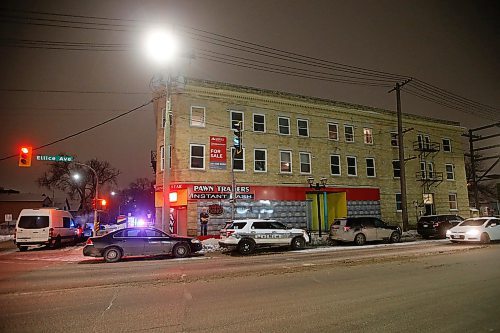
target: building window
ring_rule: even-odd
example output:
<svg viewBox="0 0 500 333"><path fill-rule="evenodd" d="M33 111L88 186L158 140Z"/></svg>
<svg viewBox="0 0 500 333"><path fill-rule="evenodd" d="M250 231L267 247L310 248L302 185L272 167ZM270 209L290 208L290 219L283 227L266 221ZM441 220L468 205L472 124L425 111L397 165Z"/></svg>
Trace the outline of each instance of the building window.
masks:
<svg viewBox="0 0 500 333"><path fill-rule="evenodd" d="M350 125L344 125L345 142L354 142L354 127Z"/></svg>
<svg viewBox="0 0 500 333"><path fill-rule="evenodd" d="M233 161L233 170L238 171L245 171L245 165L244 156L245 150L243 147L239 153L235 153L235 149L233 146L231 149L231 156L234 156Z"/></svg>
<svg viewBox="0 0 500 333"><path fill-rule="evenodd" d="M391 146L394 147L398 147L399 143L398 142L398 133L396 132L392 132L390 133L391 139Z"/></svg>
<svg viewBox="0 0 500 333"><path fill-rule="evenodd" d="M434 179L434 164L431 162L429 162L428 164L427 162L428 172L427 174L429 179Z"/></svg>
<svg viewBox="0 0 500 333"><path fill-rule="evenodd" d="M364 139L364 143L367 144L373 144L373 130L370 128L364 128L363 131Z"/></svg>
<svg viewBox="0 0 500 333"><path fill-rule="evenodd" d="M347 156L347 175L350 176L357 176L357 168L356 157L351 156Z"/></svg>
<svg viewBox="0 0 500 333"><path fill-rule="evenodd" d="M396 193L395 196L396 207L396 211L401 212L402 210L402 198L401 193Z"/></svg>
<svg viewBox="0 0 500 333"><path fill-rule="evenodd" d="M340 155L330 155L330 163L331 175L340 176L341 174Z"/></svg>
<svg viewBox="0 0 500 333"><path fill-rule="evenodd" d="M283 173L291 173L292 171L292 155L291 151L280 151L280 172Z"/></svg>
<svg viewBox="0 0 500 333"><path fill-rule="evenodd" d="M456 193L449 193L448 198L449 196L449 207L451 211L456 211L458 210L457 195Z"/></svg>
<svg viewBox="0 0 500 333"><path fill-rule="evenodd" d="M190 144L190 169L205 169L205 146L203 145L194 144Z"/></svg>
<svg viewBox="0 0 500 333"><path fill-rule="evenodd" d="M425 161L421 161L420 163L420 167L421 179L426 179L426 163Z"/></svg>
<svg viewBox="0 0 500 333"><path fill-rule="evenodd" d="M205 127L205 107L201 107L193 106L191 108L191 118L190 125L194 127Z"/></svg>
<svg viewBox="0 0 500 333"><path fill-rule="evenodd" d="M166 114L165 110L167 109L163 108L161 110L161 119L162 117L161 127L164 128L165 126L165 121L166 117L165 119Z"/></svg>
<svg viewBox="0 0 500 333"><path fill-rule="evenodd" d="M264 132L266 131L265 120L265 115L261 114L253 114L253 131L256 132Z"/></svg>
<svg viewBox="0 0 500 333"><path fill-rule="evenodd" d="M309 136L308 121L308 120L301 119L297 119L298 136L308 137Z"/></svg>
<svg viewBox="0 0 500 333"><path fill-rule="evenodd" d="M451 140L449 139L443 139L442 141L443 151L446 152L451 152L452 150L451 144Z"/></svg>
<svg viewBox="0 0 500 333"><path fill-rule="evenodd" d="M266 172L267 170L267 150L263 149L255 149L254 152L254 171L257 172Z"/></svg>
<svg viewBox="0 0 500 333"><path fill-rule="evenodd" d="M165 155L164 146L162 146L164 145L160 146L160 170L162 171L164 170L165 160Z"/></svg>
<svg viewBox="0 0 500 333"><path fill-rule="evenodd" d="M300 154L299 152L300 166L300 173L306 174L310 174L311 172L311 154L309 153L301 152Z"/></svg>
<svg viewBox="0 0 500 333"><path fill-rule="evenodd" d="M284 135L290 135L290 119L286 117L278 117L278 126L279 134Z"/></svg>
<svg viewBox="0 0 500 333"><path fill-rule="evenodd" d="M452 164L445 164L446 175L446 179L449 180L455 180L454 173L454 165Z"/></svg>
<svg viewBox="0 0 500 333"><path fill-rule="evenodd" d="M401 174L401 171L400 164L399 160L394 160L392 161L393 171L393 177L396 178L400 178Z"/></svg>
<svg viewBox="0 0 500 333"><path fill-rule="evenodd" d="M376 177L375 166L375 159L373 158L366 158L366 169L367 177Z"/></svg>
<svg viewBox="0 0 500 333"><path fill-rule="evenodd" d="M418 134L417 137L418 145L419 149L426 149L426 150L430 149L430 138L428 135Z"/></svg>
<svg viewBox="0 0 500 333"><path fill-rule="evenodd" d="M241 130L245 129L244 128L244 113L240 111L230 111L231 119L231 129L234 129L236 124L240 122L241 122Z"/></svg>
<svg viewBox="0 0 500 333"><path fill-rule="evenodd" d="M339 140L338 131L338 124L334 123L328 123L328 139L337 141Z"/></svg>

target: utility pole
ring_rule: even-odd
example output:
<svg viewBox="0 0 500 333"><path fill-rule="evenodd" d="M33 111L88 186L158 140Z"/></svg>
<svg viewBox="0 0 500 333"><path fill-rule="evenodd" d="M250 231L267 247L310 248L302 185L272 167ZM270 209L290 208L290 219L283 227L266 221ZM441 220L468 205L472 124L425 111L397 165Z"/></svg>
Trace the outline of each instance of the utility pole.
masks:
<svg viewBox="0 0 500 333"><path fill-rule="evenodd" d="M395 87L388 92L396 91L397 107L398 136L398 150L399 154L400 174L401 201L402 209L402 215L403 231L408 231L408 214L407 207L406 184L405 166L404 147L402 117L401 104L400 89L405 85L411 81L411 79L407 79L402 83L396 83Z"/></svg>
<svg viewBox="0 0 500 333"><path fill-rule="evenodd" d="M170 127L170 113L171 103L170 99L171 91L171 76L168 70L165 86L165 114L163 115L165 120L164 123L164 152L163 189L162 222L161 226L163 231L170 233L170 200L169 196L170 192L170 181L171 167L170 163L171 159L171 151L170 147L171 143L170 136L171 138Z"/></svg>
<svg viewBox="0 0 500 333"><path fill-rule="evenodd" d="M471 169L471 174L473 187L474 195L474 206L477 210L479 208L478 201L478 190L476 178L476 170L475 165L476 163L474 154L475 154L474 150L473 137L473 130L469 129L469 136L468 134L469 140L470 157Z"/></svg>

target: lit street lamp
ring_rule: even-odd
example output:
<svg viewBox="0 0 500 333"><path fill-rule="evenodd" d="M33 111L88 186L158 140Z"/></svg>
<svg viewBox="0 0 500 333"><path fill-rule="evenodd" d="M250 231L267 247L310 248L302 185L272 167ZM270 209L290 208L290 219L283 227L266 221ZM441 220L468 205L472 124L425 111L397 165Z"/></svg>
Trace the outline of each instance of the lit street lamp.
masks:
<svg viewBox="0 0 500 333"><path fill-rule="evenodd" d="M322 237L322 221L321 216L320 201L320 197L321 189L322 189L326 188L327 178L323 177L320 180L320 182L315 182L314 178L311 177L307 179L307 181L310 187L316 191L317 201L318 226L319 232L319 237Z"/></svg>
<svg viewBox="0 0 500 333"><path fill-rule="evenodd" d="M95 187L94 208L94 237L96 237L99 226L98 223L98 209L97 205L98 197L98 184L99 182L97 172L90 166L86 164L77 162L72 162L78 165L83 166L88 168L94 173L95 179ZM74 174L73 177L75 180L79 180L80 176L79 174Z"/></svg>
<svg viewBox="0 0 500 333"><path fill-rule="evenodd" d="M165 98L164 131L164 157L163 183L162 226L162 230L167 232L170 221L170 202L169 198L170 182L170 157L171 153L170 146L170 119L169 114L170 110L170 84L171 78L170 73L167 73L167 78L165 88ZM146 50L150 58L160 65L165 66L166 64L171 63L176 59L178 52L178 44L175 35L165 30L156 30L149 33L146 39Z"/></svg>

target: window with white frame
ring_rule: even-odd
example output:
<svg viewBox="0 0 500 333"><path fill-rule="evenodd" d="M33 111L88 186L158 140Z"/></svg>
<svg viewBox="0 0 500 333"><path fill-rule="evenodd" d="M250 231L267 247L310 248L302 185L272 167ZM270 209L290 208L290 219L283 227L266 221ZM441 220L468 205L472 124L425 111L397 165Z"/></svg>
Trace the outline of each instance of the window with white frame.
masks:
<svg viewBox="0 0 500 333"><path fill-rule="evenodd" d="M341 174L340 155L330 155L330 165L331 175L338 176L342 175Z"/></svg>
<svg viewBox="0 0 500 333"><path fill-rule="evenodd" d="M443 140L442 138L442 143L443 151L446 152L450 152L452 151L451 140L446 138L444 138Z"/></svg>
<svg viewBox="0 0 500 333"><path fill-rule="evenodd" d="M400 164L399 160L394 160L392 161L393 173L393 177L396 178L400 178L401 174L401 171Z"/></svg>
<svg viewBox="0 0 500 333"><path fill-rule="evenodd" d="M267 170L267 150L265 149L255 149L254 152L254 171L257 172L266 172Z"/></svg>
<svg viewBox="0 0 500 333"><path fill-rule="evenodd" d="M417 135L418 147L421 149L430 149L430 137L429 135L419 134Z"/></svg>
<svg viewBox="0 0 500 333"><path fill-rule="evenodd" d="M205 169L205 145L194 144L190 144L190 169Z"/></svg>
<svg viewBox="0 0 500 333"><path fill-rule="evenodd" d="M434 179L434 164L432 162L428 162L427 165L427 174L429 179Z"/></svg>
<svg viewBox="0 0 500 333"><path fill-rule="evenodd" d="M401 193L396 193L395 195L396 211L400 212L401 210L402 212L402 197Z"/></svg>
<svg viewBox="0 0 500 333"><path fill-rule="evenodd" d="M347 175L350 176L357 176L357 164L356 157L352 156L347 156Z"/></svg>
<svg viewBox="0 0 500 333"><path fill-rule="evenodd" d="M365 128L363 129L364 143L367 144L373 144L373 130L370 128Z"/></svg>
<svg viewBox="0 0 500 333"><path fill-rule="evenodd" d="M253 131L256 132L265 132L266 130L265 119L265 115L263 114L255 114L254 112L253 117Z"/></svg>
<svg viewBox="0 0 500 333"><path fill-rule="evenodd" d="M425 161L421 161L420 164L420 169L421 179L425 179L427 178L426 163Z"/></svg>
<svg viewBox="0 0 500 333"><path fill-rule="evenodd" d="M299 153L300 165L300 173L305 174L310 174L311 172L311 154L306 152L301 152Z"/></svg>
<svg viewBox="0 0 500 333"><path fill-rule="evenodd" d="M398 133L396 132L392 132L390 133L391 139L391 146L393 147L397 147L399 146L398 137Z"/></svg>
<svg viewBox="0 0 500 333"><path fill-rule="evenodd" d="M457 211L458 209L457 197L457 193L451 192L448 195L449 205L450 211Z"/></svg>
<svg viewBox="0 0 500 333"><path fill-rule="evenodd" d="M297 119L297 124L298 136L307 137L309 136L308 120L304 119Z"/></svg>
<svg viewBox="0 0 500 333"><path fill-rule="evenodd" d="M452 164L445 164L446 175L446 179L449 180L455 180L454 171L454 165Z"/></svg>
<svg viewBox="0 0 500 333"><path fill-rule="evenodd" d="M328 123L328 139L337 141L339 140L338 125L337 123Z"/></svg>
<svg viewBox="0 0 500 333"><path fill-rule="evenodd" d="M292 171L292 152L290 151L280 151L280 172L283 173L291 173Z"/></svg>
<svg viewBox="0 0 500 333"><path fill-rule="evenodd" d="M165 162L165 155L164 146L162 146L164 145L160 146L160 170L162 171L164 170Z"/></svg>
<svg viewBox="0 0 500 333"><path fill-rule="evenodd" d="M205 107L193 106L191 106L191 116L190 125L194 127L205 127Z"/></svg>
<svg viewBox="0 0 500 333"><path fill-rule="evenodd" d="M244 158L245 154L245 148L242 148L240 152L238 153L235 152L235 148L233 146L231 149L231 156L234 156L233 161L233 170L236 171L245 171L245 162Z"/></svg>
<svg viewBox="0 0 500 333"><path fill-rule="evenodd" d="M367 177L376 177L375 163L375 159L373 158L366 158L366 169Z"/></svg>
<svg viewBox="0 0 500 333"><path fill-rule="evenodd" d="M354 142L354 127L350 125L344 125L344 128L345 142Z"/></svg>
<svg viewBox="0 0 500 333"><path fill-rule="evenodd" d="M241 130L245 129L244 128L244 113L240 111L230 111L231 123L231 129L234 129L236 124L240 122L241 122Z"/></svg>
<svg viewBox="0 0 500 333"><path fill-rule="evenodd" d="M278 130L279 134L284 135L290 135L290 118L286 117L278 117Z"/></svg>

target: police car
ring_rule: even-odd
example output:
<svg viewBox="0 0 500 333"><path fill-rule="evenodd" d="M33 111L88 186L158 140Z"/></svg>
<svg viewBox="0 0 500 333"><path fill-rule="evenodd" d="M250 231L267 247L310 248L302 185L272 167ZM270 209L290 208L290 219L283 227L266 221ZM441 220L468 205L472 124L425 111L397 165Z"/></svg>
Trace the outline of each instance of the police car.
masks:
<svg viewBox="0 0 500 333"><path fill-rule="evenodd" d="M238 252L243 255L251 254L258 247L290 246L293 250L302 249L310 240L306 230L290 228L282 223L273 220L253 219L246 219L244 220L235 220L228 224L221 232L219 244L222 247L239 250Z"/></svg>

